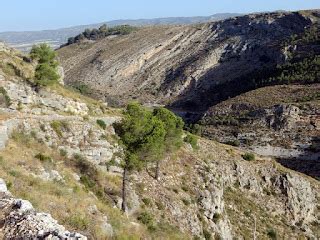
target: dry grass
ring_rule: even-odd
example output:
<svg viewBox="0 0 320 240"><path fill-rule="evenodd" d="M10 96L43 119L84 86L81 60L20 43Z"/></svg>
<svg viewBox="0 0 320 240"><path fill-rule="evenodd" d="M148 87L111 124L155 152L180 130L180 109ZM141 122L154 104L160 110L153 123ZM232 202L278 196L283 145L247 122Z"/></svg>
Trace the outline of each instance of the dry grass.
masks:
<svg viewBox="0 0 320 240"><path fill-rule="evenodd" d="M17 197L29 200L37 210L50 213L56 219L68 229L81 232L94 239L107 239L100 227L101 222L97 216L107 215L109 223L114 227L115 234L121 239L139 239L139 237L145 235L145 231L144 227L137 227L129 223L131 220L126 218L119 210L114 208L109 204L98 199L80 183L75 180L73 175L76 170L72 168L65 158L60 156L59 152L48 148L34 139L30 136L15 132L13 135L14 139L10 141L6 149L0 153L0 175L7 183L10 191ZM64 178L64 182L50 181L45 181L34 175L39 173L41 168L48 170L53 169L58 171ZM39 153L52 157L52 161L40 161L33 156ZM99 211L97 215L90 214L88 210L92 205L96 205ZM113 176L108 178L106 176L104 184L113 181L112 185L120 182Z"/></svg>
<svg viewBox="0 0 320 240"><path fill-rule="evenodd" d="M24 79L30 79L33 77L34 73L34 66L30 63L27 62L23 60L24 55L21 54L17 52L12 53L0 52L0 59L2 60L0 64L0 69L5 73L6 77L16 77Z"/></svg>
<svg viewBox="0 0 320 240"><path fill-rule="evenodd" d="M51 86L47 88L52 91L53 91L62 96L66 98L72 99L75 101L86 103L89 109L99 109L102 111L103 115L110 116L121 116L122 112L122 109L120 109L105 107L102 102L89 97L83 95L71 87L65 86L58 84Z"/></svg>

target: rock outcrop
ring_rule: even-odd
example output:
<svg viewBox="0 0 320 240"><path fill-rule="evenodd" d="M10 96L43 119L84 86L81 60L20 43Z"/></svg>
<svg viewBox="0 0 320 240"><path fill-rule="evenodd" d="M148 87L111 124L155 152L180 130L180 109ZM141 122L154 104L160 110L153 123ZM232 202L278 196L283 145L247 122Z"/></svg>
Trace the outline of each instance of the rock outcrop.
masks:
<svg viewBox="0 0 320 240"><path fill-rule="evenodd" d="M68 231L62 226L58 224L56 220L53 219L50 214L36 212L31 203L28 201L20 199L15 199L7 189L5 182L1 178L0 181L0 237L4 239L56 239L85 240L88 238L80 234Z"/></svg>

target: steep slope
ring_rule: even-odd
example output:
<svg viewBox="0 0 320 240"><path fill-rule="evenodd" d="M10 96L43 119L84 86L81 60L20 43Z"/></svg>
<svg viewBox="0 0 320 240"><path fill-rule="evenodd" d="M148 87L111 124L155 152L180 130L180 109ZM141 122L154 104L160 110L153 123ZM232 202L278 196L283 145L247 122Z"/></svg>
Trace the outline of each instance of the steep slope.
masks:
<svg viewBox="0 0 320 240"><path fill-rule="evenodd" d="M3 143L0 152L0 174L14 196L30 201L36 209L49 213L67 228L81 233L91 239L179 239L210 238L230 240L234 238L249 239L255 235L259 240L277 237L286 239L319 238L320 211L319 201L320 183L307 176L285 168L272 159L256 156L255 160L247 161L243 159L244 151L209 140L200 139L198 143L199 150L195 150L188 144L184 144L180 150L164 161L161 167L160 181L155 180L150 174L153 166L149 166L149 171L133 172L130 177L128 215L120 212L121 198L122 169L120 163L121 150L112 126L113 122L122 117L118 110L108 108L102 103L83 96L59 85L38 90L33 88L25 76L33 73L33 64L29 62L27 57L3 46L5 54L0 71L2 92L1 90L0 135ZM3 216L4 210L0 207L0 222L6 225L0 225L1 235L10 222L6 222ZM105 129L96 123L98 119L103 120L106 125ZM22 222L22 228L28 229L27 222ZM7 201L0 193L0 203ZM31 212L28 219L34 216ZM10 66L10 72L5 66Z"/></svg>
<svg viewBox="0 0 320 240"><path fill-rule="evenodd" d="M313 85L284 85L267 87L254 90L222 102L210 108L199 122L202 126L204 136L226 143L249 148L259 154L281 158L280 162L296 170L301 171L319 179L320 179L319 165L320 149L319 143L320 129L320 87L318 83Z"/></svg>
<svg viewBox="0 0 320 240"><path fill-rule="evenodd" d="M318 10L309 12L255 14L228 19L220 22L178 27L160 27L144 28L125 37L107 38L100 41L77 44L62 48L58 52L66 72L66 83L71 84L85 84L91 89L92 95L105 100L114 104L122 104L133 99L138 99L145 103L160 104L165 104L184 111L204 112L215 103L251 89L255 87L254 79L258 80L267 73L274 70L278 64L284 63L287 57L284 43L294 35L301 34L318 20Z"/></svg>
<svg viewBox="0 0 320 240"><path fill-rule="evenodd" d="M11 46L16 48L22 51L29 51L34 43L35 44L45 42L51 45L52 47L57 48L61 45L65 44L69 38L74 36L82 32L87 28L97 28L103 24L107 24L109 26L127 25L138 26L161 25L172 25L191 24L222 20L231 17L241 15L234 13L220 13L209 16L189 17L179 17L163 18L149 19L127 20L115 20L107 22L96 24L77 26L53 30L33 31L11 32L0 32L0 40L4 41Z"/></svg>

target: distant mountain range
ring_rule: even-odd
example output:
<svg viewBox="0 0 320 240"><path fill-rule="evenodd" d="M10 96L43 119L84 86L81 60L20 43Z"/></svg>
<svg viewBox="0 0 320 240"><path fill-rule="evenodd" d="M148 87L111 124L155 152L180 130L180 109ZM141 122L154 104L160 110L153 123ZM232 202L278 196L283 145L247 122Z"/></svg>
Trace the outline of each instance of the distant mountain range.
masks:
<svg viewBox="0 0 320 240"><path fill-rule="evenodd" d="M33 31L11 32L0 32L0 40L5 42L11 46L24 51L29 51L33 44L45 42L56 48L65 43L69 37L75 36L82 32L87 28L97 28L103 24L107 24L109 26L124 25L126 24L136 26L163 25L172 25L191 24L208 22L221 20L232 17L239 16L242 14L232 13L220 13L209 16L187 17L178 17L162 18L148 19L126 20L117 20L105 22L95 24L76 26L70 27L53 30Z"/></svg>

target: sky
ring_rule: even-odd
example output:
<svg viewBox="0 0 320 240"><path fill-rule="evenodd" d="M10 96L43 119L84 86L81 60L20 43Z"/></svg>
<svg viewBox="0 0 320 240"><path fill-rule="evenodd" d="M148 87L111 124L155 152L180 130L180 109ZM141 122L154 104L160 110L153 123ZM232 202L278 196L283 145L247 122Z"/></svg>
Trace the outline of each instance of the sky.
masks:
<svg viewBox="0 0 320 240"><path fill-rule="evenodd" d="M98 23L111 20L166 17L195 16L206 16L218 13L244 13L279 10L290 10L311 9L320 8L320 0L1 0L0 28L0 32L7 31L18 31L35 30L54 29L71 26Z"/></svg>

